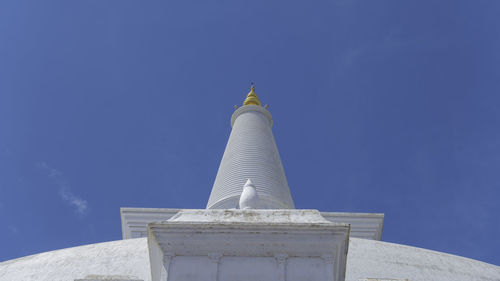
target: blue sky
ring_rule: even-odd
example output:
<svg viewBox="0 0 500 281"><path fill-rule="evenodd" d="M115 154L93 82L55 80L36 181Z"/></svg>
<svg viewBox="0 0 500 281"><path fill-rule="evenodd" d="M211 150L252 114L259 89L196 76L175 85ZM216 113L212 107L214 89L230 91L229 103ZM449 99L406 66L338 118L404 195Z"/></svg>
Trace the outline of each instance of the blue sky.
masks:
<svg viewBox="0 0 500 281"><path fill-rule="evenodd" d="M383 240L446 252L500 265L500 34L500 1L175 1L0 1L0 261L72 246L121 239L119 207L205 208L230 130L230 119L234 105L242 103L252 80L263 103L269 104L275 123L273 129L296 207L328 211L385 213Z"/></svg>

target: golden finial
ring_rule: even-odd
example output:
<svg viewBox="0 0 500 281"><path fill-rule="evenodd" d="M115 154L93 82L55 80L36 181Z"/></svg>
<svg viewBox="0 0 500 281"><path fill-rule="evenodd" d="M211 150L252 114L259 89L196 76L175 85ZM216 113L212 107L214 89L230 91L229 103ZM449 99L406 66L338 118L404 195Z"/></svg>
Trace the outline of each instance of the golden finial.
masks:
<svg viewBox="0 0 500 281"><path fill-rule="evenodd" d="M261 106L261 103L259 99L254 90L255 89L254 84L252 81L250 91L247 96L243 103L243 105L256 105Z"/></svg>

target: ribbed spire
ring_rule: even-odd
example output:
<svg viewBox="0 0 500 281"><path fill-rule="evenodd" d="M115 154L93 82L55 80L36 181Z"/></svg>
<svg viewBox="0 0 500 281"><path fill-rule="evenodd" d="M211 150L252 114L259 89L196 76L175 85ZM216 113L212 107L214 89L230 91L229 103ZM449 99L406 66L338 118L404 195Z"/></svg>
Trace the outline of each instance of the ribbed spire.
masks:
<svg viewBox="0 0 500 281"><path fill-rule="evenodd" d="M255 92L255 88L253 82L251 85L250 91L247 96L243 103L243 105L254 105L261 106L261 103L256 93Z"/></svg>
<svg viewBox="0 0 500 281"><path fill-rule="evenodd" d="M273 123L272 116L266 108L262 107L252 85L251 90L242 106L235 111L231 118L232 129L207 205L207 209L229 209L238 207L242 189L248 179L258 195L258 208L267 209L295 209L294 204L280 158L271 129Z"/></svg>

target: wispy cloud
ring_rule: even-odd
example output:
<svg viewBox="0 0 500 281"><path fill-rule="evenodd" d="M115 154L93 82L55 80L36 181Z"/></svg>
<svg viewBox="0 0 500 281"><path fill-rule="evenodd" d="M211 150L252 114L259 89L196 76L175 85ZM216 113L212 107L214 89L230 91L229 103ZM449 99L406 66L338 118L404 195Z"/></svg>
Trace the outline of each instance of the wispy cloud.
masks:
<svg viewBox="0 0 500 281"><path fill-rule="evenodd" d="M38 167L46 172L50 178L58 188L58 192L59 196L63 201L69 205L74 208L75 212L79 215L84 216L88 211L88 202L85 200L75 195L72 191L70 185L63 175L61 171L51 167L45 162L38 163Z"/></svg>
<svg viewBox="0 0 500 281"><path fill-rule="evenodd" d="M403 51L413 53L420 51L439 50L445 49L449 47L449 44L447 38L441 37L437 37L431 34L419 34L412 37L404 36L400 30L392 30L385 36L367 41L362 44L350 47L339 54L340 61L336 64L337 66L335 74L341 73L347 69L358 66L360 62L366 58L370 58L384 56L393 56L395 51Z"/></svg>
<svg viewBox="0 0 500 281"><path fill-rule="evenodd" d="M19 230L17 230L19 229L15 226L10 225L9 227L8 225L8 231L9 229L10 233L15 234L17 234Z"/></svg>

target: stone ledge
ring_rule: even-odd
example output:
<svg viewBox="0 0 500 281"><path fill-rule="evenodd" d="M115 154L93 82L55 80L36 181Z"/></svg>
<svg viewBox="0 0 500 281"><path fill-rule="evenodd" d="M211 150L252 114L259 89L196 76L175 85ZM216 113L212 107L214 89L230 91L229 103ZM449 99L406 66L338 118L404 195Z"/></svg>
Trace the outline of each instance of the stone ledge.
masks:
<svg viewBox="0 0 500 281"><path fill-rule="evenodd" d="M143 237L147 237L147 224L153 222L158 222L167 220L175 216L181 209L157 208L121 208L122 232L123 239L127 239ZM352 213L330 212L320 212L321 216L328 221L338 223L345 223L350 224L350 237L360 238L374 240L380 240L381 238L384 218L384 214L370 213Z"/></svg>

